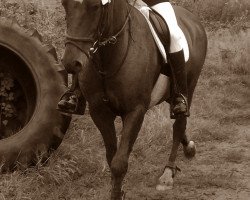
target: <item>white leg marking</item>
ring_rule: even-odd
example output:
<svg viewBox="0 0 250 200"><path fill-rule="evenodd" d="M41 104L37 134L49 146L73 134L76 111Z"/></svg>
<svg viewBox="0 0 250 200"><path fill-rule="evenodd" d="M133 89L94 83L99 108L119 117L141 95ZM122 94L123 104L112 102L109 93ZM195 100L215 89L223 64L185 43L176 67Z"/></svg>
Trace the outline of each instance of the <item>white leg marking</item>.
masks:
<svg viewBox="0 0 250 200"><path fill-rule="evenodd" d="M196 149L195 144L193 141L190 141L188 145L185 147L184 145L184 153L186 158L190 159L194 157L196 153Z"/></svg>
<svg viewBox="0 0 250 200"><path fill-rule="evenodd" d="M167 167L168 168L165 168L163 175L159 178L158 183L156 187L156 190L160 191L164 191L169 190L173 188L173 181L172 174L172 170Z"/></svg>

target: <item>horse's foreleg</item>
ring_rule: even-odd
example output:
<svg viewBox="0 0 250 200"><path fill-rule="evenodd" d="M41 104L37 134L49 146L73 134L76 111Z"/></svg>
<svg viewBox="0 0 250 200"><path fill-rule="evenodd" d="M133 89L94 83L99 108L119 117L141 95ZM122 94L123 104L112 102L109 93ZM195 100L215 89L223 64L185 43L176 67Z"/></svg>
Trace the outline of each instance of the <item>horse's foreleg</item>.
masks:
<svg viewBox="0 0 250 200"><path fill-rule="evenodd" d="M103 106L96 106L92 108L90 105L90 114L95 124L101 133L102 135L106 150L106 156L109 167L111 167L111 162L116 152L117 148L117 140L114 123L115 117L115 116L105 105Z"/></svg>
<svg viewBox="0 0 250 200"><path fill-rule="evenodd" d="M133 147L133 145L137 137L143 121L146 110L144 106L139 106L136 108L131 112L126 114L122 117L123 121L123 128L121 132L121 138L120 145L113 159L111 164L112 182L111 200L118 200L122 199L122 183L128 168L128 159Z"/></svg>
<svg viewBox="0 0 250 200"><path fill-rule="evenodd" d="M187 118L185 116L184 118L176 119L173 126L173 143L171 151L168 162L165 168L163 173L159 179L157 184L156 189L162 191L169 189L172 189L173 185L173 179L176 173L179 168L175 165L175 161L177 156L177 152L180 144L184 137L186 137L185 134L186 126L187 122Z"/></svg>

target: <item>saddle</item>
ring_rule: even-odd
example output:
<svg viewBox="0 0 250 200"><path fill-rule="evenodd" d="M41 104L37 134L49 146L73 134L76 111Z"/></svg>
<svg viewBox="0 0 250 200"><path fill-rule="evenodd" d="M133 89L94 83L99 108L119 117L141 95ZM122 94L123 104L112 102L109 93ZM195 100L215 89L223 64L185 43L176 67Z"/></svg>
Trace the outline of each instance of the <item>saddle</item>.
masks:
<svg viewBox="0 0 250 200"><path fill-rule="evenodd" d="M156 12L152 10L149 13L149 19L160 40L163 45L166 52L169 53L170 43L170 32L168 26L165 21L162 17L161 15L160 15ZM167 76L170 76L171 72L171 69L168 61L167 63L163 62L163 66L161 70L161 73Z"/></svg>
<svg viewBox="0 0 250 200"><path fill-rule="evenodd" d="M161 15L160 15L156 12L152 10L149 13L149 19L155 30L167 53L169 52L170 44L170 34L168 26L165 21L162 17Z"/></svg>

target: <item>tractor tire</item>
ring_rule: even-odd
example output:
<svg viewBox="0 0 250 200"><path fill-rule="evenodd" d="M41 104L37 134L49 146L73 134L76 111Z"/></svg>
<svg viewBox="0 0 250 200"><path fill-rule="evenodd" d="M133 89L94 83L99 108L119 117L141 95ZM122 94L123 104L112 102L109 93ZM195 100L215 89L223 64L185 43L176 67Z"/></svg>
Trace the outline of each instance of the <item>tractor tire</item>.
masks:
<svg viewBox="0 0 250 200"><path fill-rule="evenodd" d="M62 114L56 110L57 103L66 89L66 84L67 76L64 69L58 62L55 49L49 45L43 45L41 36L36 30L28 31L21 27L16 23L4 18L0 18L0 65L7 67L11 74L20 84L24 94L26 102L26 107L23 122L23 126L16 132L12 135L6 138L0 140L0 171L5 171L14 170L17 168L26 168L39 162L46 161L53 150L57 149L61 143L71 121L71 116Z"/></svg>

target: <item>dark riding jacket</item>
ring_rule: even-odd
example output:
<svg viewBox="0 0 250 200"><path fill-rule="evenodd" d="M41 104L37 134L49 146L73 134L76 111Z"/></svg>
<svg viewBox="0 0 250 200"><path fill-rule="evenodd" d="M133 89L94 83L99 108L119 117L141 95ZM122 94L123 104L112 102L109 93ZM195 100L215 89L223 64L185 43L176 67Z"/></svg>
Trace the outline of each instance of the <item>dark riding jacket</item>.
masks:
<svg viewBox="0 0 250 200"><path fill-rule="evenodd" d="M147 5L151 7L152 6L158 4L158 3L169 2L168 0L143 0Z"/></svg>

